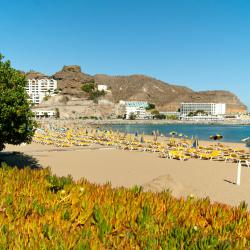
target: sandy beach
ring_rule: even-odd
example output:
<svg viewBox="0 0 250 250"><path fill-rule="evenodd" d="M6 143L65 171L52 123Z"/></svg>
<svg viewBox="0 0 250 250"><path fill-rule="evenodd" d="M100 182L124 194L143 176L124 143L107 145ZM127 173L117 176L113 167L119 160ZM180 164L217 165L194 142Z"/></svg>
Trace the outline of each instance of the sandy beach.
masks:
<svg viewBox="0 0 250 250"><path fill-rule="evenodd" d="M220 202L232 205L238 205L243 200L250 204L250 198L249 194L250 186L250 168L242 167L242 177L240 186L235 185L237 170L236 163L228 163L216 161L192 159L186 161L182 161L159 158L157 153L140 152L119 150L112 147L102 147L98 146L84 147L73 147L64 149L49 145L42 145L34 143L29 145L17 146L7 145L6 149L0 153L0 159L13 166L17 165L21 167L28 165L34 167L40 166L45 167L50 167L53 173L62 176L71 175L76 181L84 177L91 182L102 183L110 182L114 188L120 186L131 187L135 185L143 186L145 190L160 191L168 189L171 190L173 195L177 197L192 195L202 198L209 196L212 202Z"/></svg>

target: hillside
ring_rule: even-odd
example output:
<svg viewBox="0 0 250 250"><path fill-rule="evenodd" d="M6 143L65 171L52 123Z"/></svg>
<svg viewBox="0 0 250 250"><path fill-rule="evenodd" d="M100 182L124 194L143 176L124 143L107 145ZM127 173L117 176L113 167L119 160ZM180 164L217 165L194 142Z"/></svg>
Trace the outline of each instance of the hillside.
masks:
<svg viewBox="0 0 250 250"><path fill-rule="evenodd" d="M62 94L69 95L80 98L87 98L86 93L81 90L81 86L86 83L94 82L97 84L106 84L111 90L112 94L107 95L106 99L116 103L120 100L136 100L147 101L153 103L155 103L158 109L164 111L177 111L181 102L214 102L216 103L221 102L227 104L227 113L239 112L243 112L247 110L247 108L239 99L236 95L228 91L217 90L209 91L196 92L189 88L182 86L172 85L148 76L142 75L120 76L111 76L99 74L93 76L83 73L80 67L75 65L76 66L64 66L62 70L51 76L58 81L58 88L62 90ZM27 78L31 78L35 77L34 72L27 74ZM38 78L44 74L36 73Z"/></svg>

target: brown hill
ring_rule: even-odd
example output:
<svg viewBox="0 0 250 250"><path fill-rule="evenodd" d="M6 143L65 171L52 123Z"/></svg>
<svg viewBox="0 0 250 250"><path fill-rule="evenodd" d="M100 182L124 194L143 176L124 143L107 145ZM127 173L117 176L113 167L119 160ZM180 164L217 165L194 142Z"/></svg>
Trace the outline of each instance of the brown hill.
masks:
<svg viewBox="0 0 250 250"><path fill-rule="evenodd" d="M227 103L227 113L241 112L245 112L247 108L238 98L237 96L232 93L228 91L209 91L195 92L189 88L175 85L171 85L156 79L142 75L122 76L95 75L95 82L98 84L106 84L111 88L114 100L117 102L120 100L141 100L150 102L156 104L159 110L166 111L176 111L180 106L181 102L202 102Z"/></svg>
<svg viewBox="0 0 250 250"><path fill-rule="evenodd" d="M216 103L221 102L227 104L227 113L244 112L248 109L238 98L236 95L228 91L208 91L196 92L189 88L182 86L172 85L156 79L143 75L119 76L111 76L99 74L94 76L89 75L82 72L80 66L72 65L74 66L64 66L62 70L54 74L52 77L58 81L58 88L62 90L62 94L66 94L77 97L87 98L86 93L81 90L81 86L86 83L105 84L111 89L111 93L104 97L110 101L117 102L120 100L136 100L147 101L155 104L159 110L166 111L177 111L181 102L212 102ZM34 72L33 75L29 73L27 75L28 79L36 73L39 77L44 75Z"/></svg>
<svg viewBox="0 0 250 250"><path fill-rule="evenodd" d="M29 79L41 79L47 77L49 77L39 72L34 71L30 71L25 74L28 80Z"/></svg>

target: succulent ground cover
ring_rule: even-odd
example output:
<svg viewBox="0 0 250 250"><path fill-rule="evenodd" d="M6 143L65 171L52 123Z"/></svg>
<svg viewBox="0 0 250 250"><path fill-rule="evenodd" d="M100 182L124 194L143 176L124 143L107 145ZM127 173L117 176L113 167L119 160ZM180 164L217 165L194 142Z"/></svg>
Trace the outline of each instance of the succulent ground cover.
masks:
<svg viewBox="0 0 250 250"><path fill-rule="evenodd" d="M71 177L57 177L51 174L50 169L34 170L28 168L20 169L8 167L4 164L0 170L0 249L246 249L250 248L250 215L244 202L235 208L222 204L211 204L209 199L197 199L190 197L186 199L176 199L168 191L157 194L142 191L140 187L135 187L131 189L120 188L112 189L110 184L102 185L91 184L85 180L74 182Z"/></svg>

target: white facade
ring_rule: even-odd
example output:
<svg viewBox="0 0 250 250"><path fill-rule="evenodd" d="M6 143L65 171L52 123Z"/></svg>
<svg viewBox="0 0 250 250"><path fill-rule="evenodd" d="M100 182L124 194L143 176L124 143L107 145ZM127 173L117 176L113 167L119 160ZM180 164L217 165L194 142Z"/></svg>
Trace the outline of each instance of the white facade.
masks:
<svg viewBox="0 0 250 250"><path fill-rule="evenodd" d="M32 110L32 112L36 115L34 116L38 118L45 117L55 117L56 113L56 111L52 110L41 110L35 109L37 110Z"/></svg>
<svg viewBox="0 0 250 250"><path fill-rule="evenodd" d="M133 113L136 117L136 119L145 119L146 117L146 112L145 108L141 107L126 107L126 119L130 119L130 118Z"/></svg>
<svg viewBox="0 0 250 250"><path fill-rule="evenodd" d="M126 119L130 119L131 115L135 115L135 118L138 119L147 119L150 115L146 110L147 106L148 108L148 104L147 102L139 101L120 101L120 104L125 106L125 109Z"/></svg>
<svg viewBox="0 0 250 250"><path fill-rule="evenodd" d="M53 96L54 94L54 92L57 88L57 81L53 79L28 79L28 82L26 86L26 90L29 96L30 101L35 104L37 104L41 103L46 96Z"/></svg>
<svg viewBox="0 0 250 250"><path fill-rule="evenodd" d="M181 103L181 105L180 112L182 116L187 116L190 112L203 111L209 115L225 115L226 113L226 104L224 103Z"/></svg>
<svg viewBox="0 0 250 250"><path fill-rule="evenodd" d="M220 116L208 115L209 116L203 115L199 115L197 116L190 116L190 117L188 116L182 117L182 120L191 121L198 121L196 122L201 121L223 121L225 120L224 117Z"/></svg>
<svg viewBox="0 0 250 250"><path fill-rule="evenodd" d="M98 85L97 87L98 91L103 91L107 92L108 88L107 85Z"/></svg>

